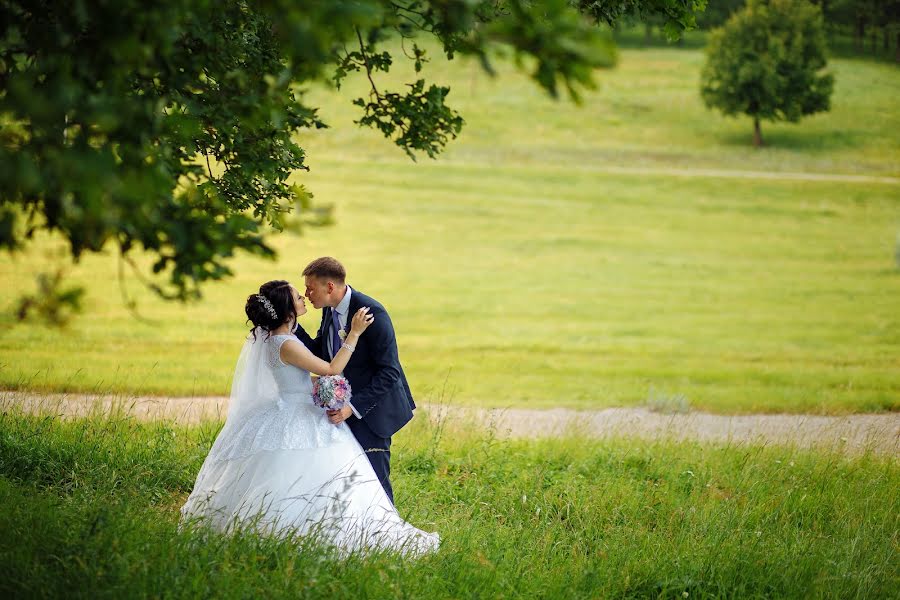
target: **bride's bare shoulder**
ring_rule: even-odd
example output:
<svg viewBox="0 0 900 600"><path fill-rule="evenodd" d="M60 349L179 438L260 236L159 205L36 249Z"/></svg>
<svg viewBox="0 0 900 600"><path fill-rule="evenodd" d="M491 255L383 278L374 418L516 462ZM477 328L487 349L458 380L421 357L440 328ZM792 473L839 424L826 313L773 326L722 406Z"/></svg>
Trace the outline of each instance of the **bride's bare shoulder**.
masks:
<svg viewBox="0 0 900 600"><path fill-rule="evenodd" d="M279 353L284 363L294 364L291 359L304 358L310 356L311 352L306 347L299 339L292 335L291 335L280 341L280 349Z"/></svg>

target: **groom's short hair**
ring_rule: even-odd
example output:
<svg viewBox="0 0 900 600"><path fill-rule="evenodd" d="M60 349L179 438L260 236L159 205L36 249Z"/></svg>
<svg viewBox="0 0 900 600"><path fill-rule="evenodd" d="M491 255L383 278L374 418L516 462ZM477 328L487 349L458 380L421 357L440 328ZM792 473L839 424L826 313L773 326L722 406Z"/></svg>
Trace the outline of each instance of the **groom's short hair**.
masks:
<svg viewBox="0 0 900 600"><path fill-rule="evenodd" d="M344 285L346 277L346 272L342 264L337 260L331 257L320 257L308 264L302 273L304 277L310 276L325 279L333 280Z"/></svg>

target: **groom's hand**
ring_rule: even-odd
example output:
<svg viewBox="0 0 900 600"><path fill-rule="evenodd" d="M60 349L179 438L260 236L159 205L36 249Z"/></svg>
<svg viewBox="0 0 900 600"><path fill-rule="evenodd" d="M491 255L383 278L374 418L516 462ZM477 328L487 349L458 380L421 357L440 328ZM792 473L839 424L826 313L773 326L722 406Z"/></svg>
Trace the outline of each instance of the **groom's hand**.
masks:
<svg viewBox="0 0 900 600"><path fill-rule="evenodd" d="M327 416L330 422L335 425L339 424L344 421L352 415L352 410L349 406L345 405L344 407L338 410L330 410L326 411Z"/></svg>

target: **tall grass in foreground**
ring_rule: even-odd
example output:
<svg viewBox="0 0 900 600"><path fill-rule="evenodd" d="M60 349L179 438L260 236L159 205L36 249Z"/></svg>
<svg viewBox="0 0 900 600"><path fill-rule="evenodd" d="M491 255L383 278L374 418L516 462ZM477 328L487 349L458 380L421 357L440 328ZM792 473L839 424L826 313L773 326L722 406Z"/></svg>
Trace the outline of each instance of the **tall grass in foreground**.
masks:
<svg viewBox="0 0 900 600"><path fill-rule="evenodd" d="M307 598L580 597L887 597L896 591L900 471L895 458L866 454L853 458L829 451L810 452L787 448L706 446L660 440L651 444L624 439L597 441L574 436L538 442L499 441L489 428L430 422L421 414L397 440L393 476L400 513L419 527L440 532L444 542L439 554L413 561L389 554L339 560L313 548L298 549L294 544L248 534L227 537L177 529L178 512L219 424L188 428L105 415L76 420L26 416L7 406L0 419L0 586L4 597L303 597Z"/></svg>

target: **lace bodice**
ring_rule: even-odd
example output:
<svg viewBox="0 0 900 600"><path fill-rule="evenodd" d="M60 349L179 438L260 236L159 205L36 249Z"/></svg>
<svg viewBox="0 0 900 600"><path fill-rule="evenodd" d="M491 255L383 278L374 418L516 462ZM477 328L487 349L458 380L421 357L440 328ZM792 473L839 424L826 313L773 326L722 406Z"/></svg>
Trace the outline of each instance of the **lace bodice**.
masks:
<svg viewBox="0 0 900 600"><path fill-rule="evenodd" d="M296 336L288 335L273 335L266 341L267 347L267 354L266 359L267 365L271 368L280 393L284 399L297 396L308 396L312 394L312 384L309 372L292 365L285 364L280 357L281 346L288 340L293 340L298 343Z"/></svg>
<svg viewBox="0 0 900 600"><path fill-rule="evenodd" d="M335 426L328 421L323 409L314 405L312 398L312 383L309 371L284 363L280 358L280 347L289 340L300 341L292 335L274 335L264 341L262 360L271 372L278 390L277 399L259 407L234 420L230 419L215 442L207 459L210 464L245 457L259 451L267 451L322 447L338 442L352 440L352 434L345 423Z"/></svg>

